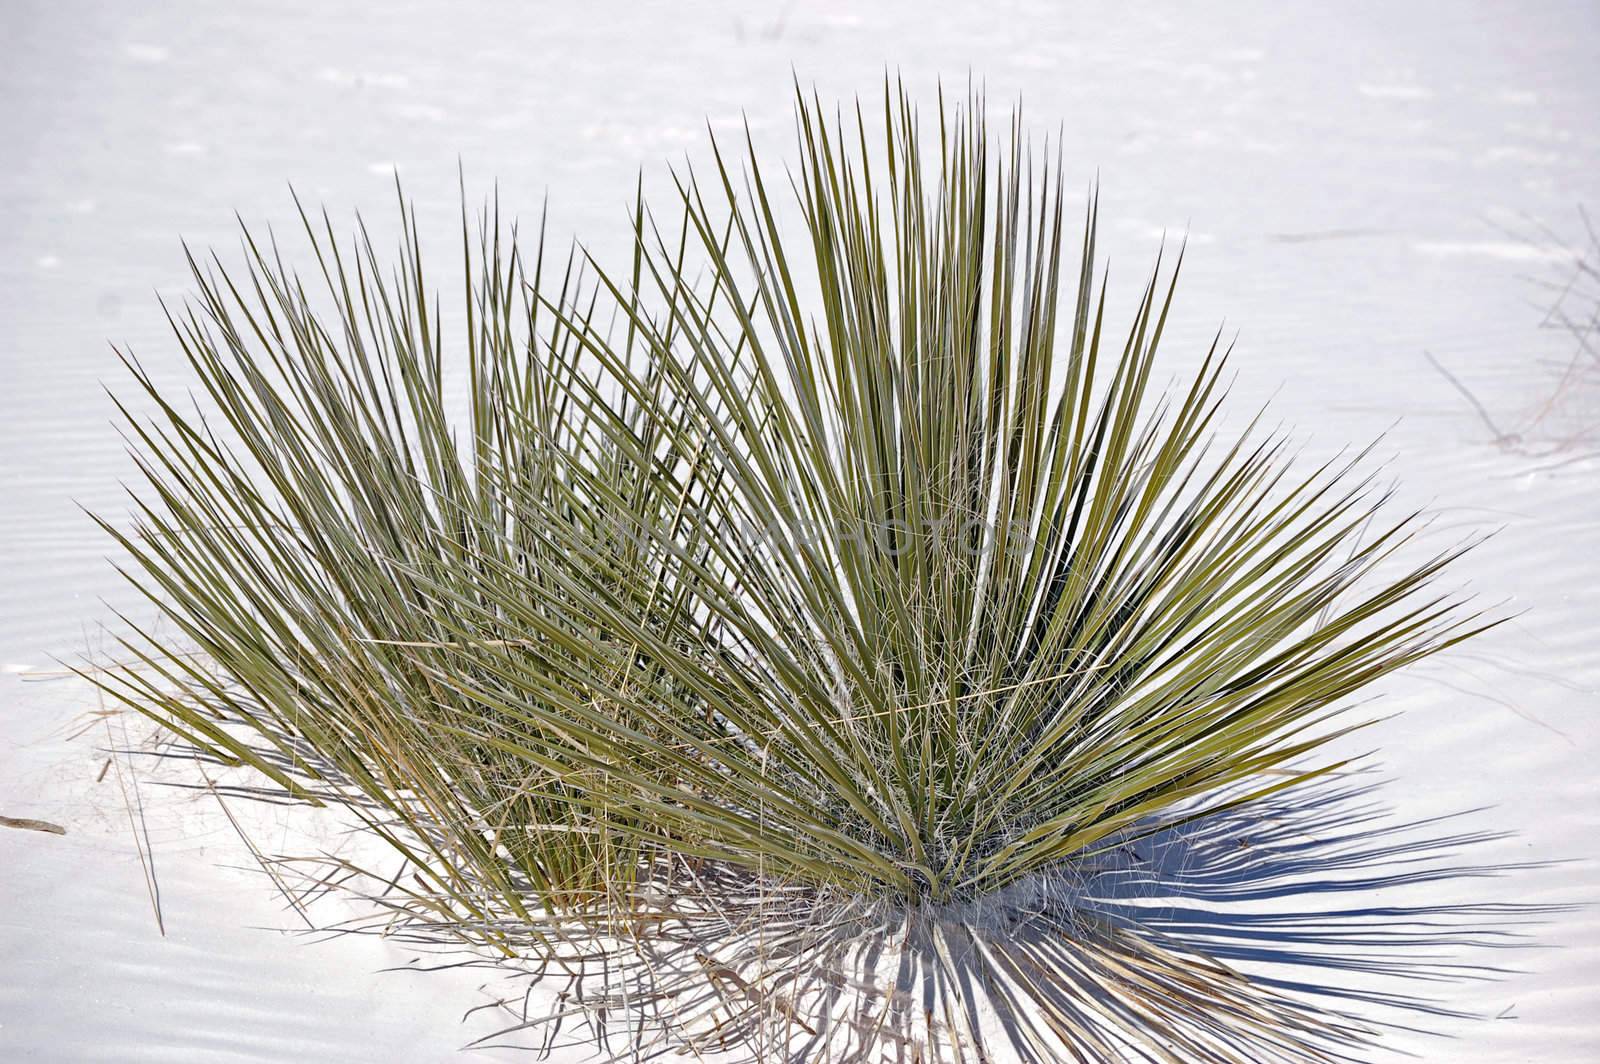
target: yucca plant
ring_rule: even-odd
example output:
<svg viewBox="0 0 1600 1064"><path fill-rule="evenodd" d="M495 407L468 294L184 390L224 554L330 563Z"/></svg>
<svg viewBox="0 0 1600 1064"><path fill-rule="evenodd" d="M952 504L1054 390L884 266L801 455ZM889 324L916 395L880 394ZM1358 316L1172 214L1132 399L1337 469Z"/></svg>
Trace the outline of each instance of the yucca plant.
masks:
<svg viewBox="0 0 1600 1064"><path fill-rule="evenodd" d="M512 952L592 934L610 992L593 1009L632 1012L635 1053L660 1034L696 1050L740 1046L759 1058L1329 1060L1365 1029L1280 987L1254 983L1189 947L1098 916L1075 888L1131 841L1263 799L1339 767L1316 751L1365 722L1341 716L1357 691L1471 633L1479 622L1429 586L1459 549L1400 562L1416 518L1383 519L1381 493L1351 459L1295 473L1283 437L1217 430L1227 352L1217 341L1187 386L1165 395L1150 385L1178 271L1156 268L1126 329L1107 323L1092 197L1073 252L1059 165L1035 165L1019 123L994 147L978 100L938 109L930 138L905 94L885 91L879 134L859 108L848 122L801 98L798 169L774 186L751 147L740 165L718 149L710 176L682 175L671 213L638 209L630 268L548 280L489 219L466 249L467 420L449 419L440 314L427 297L414 221L390 281L367 240L342 256L327 226L308 225L330 309L322 311L278 258L252 245L246 285L196 268L202 303L174 323L225 432L170 403L140 374L161 416L135 427L149 485L135 532L117 533L143 583L206 663L144 646L141 670L105 682L205 750L261 768L287 788L322 778L425 872L431 889L410 899L419 918Z"/></svg>

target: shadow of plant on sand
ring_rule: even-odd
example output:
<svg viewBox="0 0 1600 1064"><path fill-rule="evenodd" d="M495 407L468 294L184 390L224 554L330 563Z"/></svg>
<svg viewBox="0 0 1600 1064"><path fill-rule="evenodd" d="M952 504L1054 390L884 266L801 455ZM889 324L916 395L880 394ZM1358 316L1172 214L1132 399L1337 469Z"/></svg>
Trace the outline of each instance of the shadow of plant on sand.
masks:
<svg viewBox="0 0 1600 1064"><path fill-rule="evenodd" d="M1098 873L1085 887L1085 902L1121 926L1224 966L1249 965L1252 982L1259 990L1306 998L1341 1014L1369 1040L1386 1027L1429 1031L1431 1019L1473 1017L1448 1006L1449 986L1514 974L1492 952L1538 948L1530 929L1563 907L1510 902L1457 904L1439 900L1464 880L1501 877L1545 867L1542 863L1476 860L1474 853L1512 836L1470 827L1478 809L1418 820L1400 820L1379 796L1384 783L1368 771L1160 834L1116 851L1117 864Z"/></svg>

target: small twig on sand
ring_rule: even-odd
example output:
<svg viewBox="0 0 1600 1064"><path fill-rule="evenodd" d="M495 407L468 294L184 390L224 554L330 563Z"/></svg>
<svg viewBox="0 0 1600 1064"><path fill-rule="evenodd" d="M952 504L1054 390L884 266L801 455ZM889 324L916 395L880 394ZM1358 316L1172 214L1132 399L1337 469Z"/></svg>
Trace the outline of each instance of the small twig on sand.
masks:
<svg viewBox="0 0 1600 1064"><path fill-rule="evenodd" d="M1481 419L1494 435L1494 442L1498 445L1508 445L1520 442L1520 438L1517 434L1504 432L1495 422L1485 407L1469 389L1428 350L1424 350L1423 354L1429 361L1469 403Z"/></svg>
<svg viewBox="0 0 1600 1064"><path fill-rule="evenodd" d="M59 835L63 835L67 833L65 828L57 824L43 820L24 818L16 818L5 816L0 816L0 827L29 830Z"/></svg>

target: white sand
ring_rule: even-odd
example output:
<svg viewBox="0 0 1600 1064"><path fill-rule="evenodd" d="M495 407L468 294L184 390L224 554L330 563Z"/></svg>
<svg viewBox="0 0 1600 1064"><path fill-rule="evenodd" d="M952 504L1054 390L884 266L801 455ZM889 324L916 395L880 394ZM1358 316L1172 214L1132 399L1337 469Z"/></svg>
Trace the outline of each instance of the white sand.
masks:
<svg viewBox="0 0 1600 1064"><path fill-rule="evenodd" d="M308 198L386 218L398 166L441 255L450 247L458 155L479 188L498 177L505 201L532 220L547 189L557 232L581 231L603 253L621 243L635 170L653 175L747 112L758 136L786 148L790 65L829 94L875 91L886 64L922 86L983 76L997 105L1020 93L1043 131L1065 122L1069 179L1103 181L1108 250L1128 300L1163 228L1193 237L1167 364L1191 366L1219 318L1241 329L1239 407L1267 398L1319 455L1395 426L1382 447L1406 504L1435 506L1451 531L1504 530L1456 570L1484 598L1526 613L1476 644L1385 685L1382 707L1405 715L1363 736L1396 781L1381 795L1404 820L1488 805L1465 824L1520 835L1462 855L1467 862L1564 861L1559 867L1430 885L1436 903L1592 902L1600 845L1595 694L1600 678L1600 463L1577 448L1566 465L1500 447L1422 356L1431 349L1510 424L1536 404L1568 342L1538 324L1532 277L1548 277L1560 262L1516 239L1535 218L1575 242L1578 202L1600 211L1600 10L1593 5L1342 4L1314 13L1237 3L1129 17L1116 5L928 6L807 3L755 14L738 5L694 4L647 12L583 3L551 17L476 8L436 15L415 4L329 15L321 3L203 4L144 14L129 4L8 3L0 100L0 731L0 815L56 821L67 836L0 828L0 1060L442 1060L495 1024L461 1014L486 999L490 972L379 973L418 954L367 938L311 942L277 932L297 927L209 797L141 783L167 936L158 933L115 770L96 783L112 735L67 736L97 701L81 681L39 679L54 657L98 650L113 604L141 609L102 560L107 545L73 504L120 513L117 480L129 472L95 381L118 377L106 340L129 343L164 379L179 379L153 293L184 290L177 237L232 248L231 211L288 227L287 179ZM1499 1018L1433 1020L1444 1037L1398 1034L1388 1044L1437 1062L1600 1060L1600 919L1592 908L1555 916L1534 935L1544 948L1494 957L1526 973L1445 992L1451 1006ZM306 845L265 811L251 810L263 844ZM1600 426L1600 397L1588 395L1564 414ZM1377 890L1339 905L1388 905ZM311 843L343 843L311 824Z"/></svg>

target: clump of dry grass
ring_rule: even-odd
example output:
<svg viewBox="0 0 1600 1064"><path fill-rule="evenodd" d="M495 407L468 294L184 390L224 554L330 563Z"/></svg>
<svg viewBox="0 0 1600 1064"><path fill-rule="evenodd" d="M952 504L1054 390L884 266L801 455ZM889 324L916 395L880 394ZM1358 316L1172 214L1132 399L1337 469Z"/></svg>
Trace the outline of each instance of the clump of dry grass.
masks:
<svg viewBox="0 0 1600 1064"><path fill-rule="evenodd" d="M1534 234L1512 233L1533 259L1552 265L1528 279L1539 314L1538 328L1567 338L1569 349L1551 365L1540 366L1542 381L1533 403L1520 412L1490 398L1487 402L1430 350L1423 354L1491 434L1491 442L1502 450L1551 461L1551 469L1593 458L1600 429L1597 425L1596 387L1600 382L1600 238L1586 210L1578 210L1586 240L1575 245L1564 241L1544 226L1534 226Z"/></svg>

